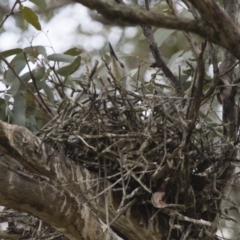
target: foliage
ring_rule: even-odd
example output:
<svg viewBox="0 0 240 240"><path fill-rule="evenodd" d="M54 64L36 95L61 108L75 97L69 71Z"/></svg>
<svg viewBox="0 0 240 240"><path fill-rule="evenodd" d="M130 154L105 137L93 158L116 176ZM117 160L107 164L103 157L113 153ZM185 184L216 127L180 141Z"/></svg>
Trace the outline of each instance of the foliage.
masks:
<svg viewBox="0 0 240 240"><path fill-rule="evenodd" d="M214 237L222 217L231 221L231 216L225 216L224 204L228 201L231 208L237 208L237 204L227 196L234 177L235 166L239 161L236 152L239 140L238 133L239 122L238 115L238 92L239 74L238 61L228 52L235 52L226 44L227 51L213 45L217 40L210 34L203 39L188 32L182 32L172 29L151 28L145 25L140 25L143 32L140 36L140 28L134 39L128 40L122 36L121 43L134 43L136 47L129 56L116 53L125 61L129 68L128 83L131 87L131 91L120 84L123 79L117 79L108 63L112 59L102 53L101 60L90 63L87 52L73 44L70 48L59 53L52 52L45 46L32 44L0 52L0 58L3 64L1 82L5 84L6 88L0 97L0 116L2 121L26 127L36 134L44 144L50 145L58 152L72 159L73 164L80 164L91 172L99 174L99 182L106 186L108 181L111 187L98 191L93 199L108 193L110 188L113 193L113 199L117 201L116 215L111 219L103 219L109 228L127 210L146 209L140 213L145 222L142 227L146 229L152 220L159 230L166 239L177 238L210 239ZM201 9L203 3L218 10L216 3L207 0L200 3L190 1L153 3L150 7L145 0L146 10L151 9L156 14L180 21L180 17L185 19L186 24L200 18L206 20L205 24L209 24L208 16ZM43 28L38 11L45 12L51 4L44 1L31 1L38 9L27 7L24 1L17 0L13 6L9 15L4 18L1 24L2 28L10 15L14 17L19 9L22 18L40 32ZM47 223L43 229L55 236L60 237ZM220 38L218 44L225 47L225 41ZM125 3L118 5L116 0L115 6L121 10ZM231 18L235 19L235 13L227 12ZM158 221L164 222L161 231ZM89 7L90 2L81 1ZM234 1L230 1L232 5L237 6ZM222 6L227 10L225 2ZM120 19L117 23L124 21Z"/></svg>

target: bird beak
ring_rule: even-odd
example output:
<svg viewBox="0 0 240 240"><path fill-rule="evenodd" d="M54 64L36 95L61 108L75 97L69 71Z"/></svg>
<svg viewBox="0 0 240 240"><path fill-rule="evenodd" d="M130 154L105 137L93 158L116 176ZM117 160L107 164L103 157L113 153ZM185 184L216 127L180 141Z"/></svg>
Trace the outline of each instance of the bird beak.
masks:
<svg viewBox="0 0 240 240"><path fill-rule="evenodd" d="M109 44L110 56L116 60L117 61L119 61L110 43L109 41Z"/></svg>

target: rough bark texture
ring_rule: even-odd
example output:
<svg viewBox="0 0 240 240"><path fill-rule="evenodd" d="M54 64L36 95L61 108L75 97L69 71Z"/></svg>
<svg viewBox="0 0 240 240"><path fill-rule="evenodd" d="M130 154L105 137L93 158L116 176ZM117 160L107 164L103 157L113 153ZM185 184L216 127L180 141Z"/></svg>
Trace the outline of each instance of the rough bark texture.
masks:
<svg viewBox="0 0 240 240"><path fill-rule="evenodd" d="M99 218L106 220L105 201L103 194L94 200L90 200L98 193L94 189L103 189L103 184L96 185L97 175L91 173L87 170L45 144L40 144L40 140L29 131L26 128L8 124L0 121L0 149L2 153L10 156L23 165L28 173L23 173L14 169L9 169L1 165L0 203L14 209L25 211L34 215L42 219L67 236L71 239L120 239L117 235L110 230L108 231L106 226ZM139 216L138 209L135 213L133 212L122 215L114 222L113 227L117 229L122 235L129 239L161 239L161 233L159 233L158 227L154 226L154 222L146 228L140 224L140 218L135 218L131 216ZM114 218L117 214L114 207L118 204L109 192L108 196L109 210L109 217Z"/></svg>
<svg viewBox="0 0 240 240"><path fill-rule="evenodd" d="M196 0L188 0L200 13L202 17L198 20L191 20L174 16L170 16L158 13L153 13L149 11L146 11L136 7L132 8L128 6L112 4L103 1L95 0L73 0L103 15L104 17L117 24L126 25L140 25L155 26L161 28L175 29L195 33L210 41L219 45L225 48L237 58L240 59L240 33L239 29L225 12L220 7L215 1L209 0L204 0L200 1Z"/></svg>

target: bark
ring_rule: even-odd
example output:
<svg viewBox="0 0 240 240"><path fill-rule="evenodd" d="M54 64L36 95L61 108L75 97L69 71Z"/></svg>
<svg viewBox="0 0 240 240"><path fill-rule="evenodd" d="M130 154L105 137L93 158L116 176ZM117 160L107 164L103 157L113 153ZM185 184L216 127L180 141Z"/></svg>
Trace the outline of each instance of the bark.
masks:
<svg viewBox="0 0 240 240"><path fill-rule="evenodd" d="M7 167L1 164L0 169L1 182L0 187L0 204L15 209L25 211L34 215L45 221L53 227L67 236L71 239L120 239L110 228L109 232L107 225L103 223L107 217L111 220L117 216L116 210L118 203L109 190L107 201L109 205L108 214L105 210L105 202L104 193L95 198L96 194L104 189L104 185L99 181L97 176L87 170L53 149L46 144L41 144L41 141L28 130L23 127L8 124L0 121L0 151L5 154L13 158L23 165L27 173L15 169L11 167ZM141 215L137 209L130 212L130 210L116 220L111 227L119 232L127 239L162 239L159 232L159 228L153 220L146 228L141 223L140 219Z"/></svg>
<svg viewBox="0 0 240 240"><path fill-rule="evenodd" d="M137 25L156 26L154 27L173 29L195 33L201 36L209 41L219 45L225 48L237 58L240 59L240 32L238 27L221 7L214 0L204 0L200 1L196 0L188 0L188 2L192 3L199 12L202 17L197 20L193 20L185 18L181 18L176 16L170 16L159 13L152 13L152 12L143 10L137 7L126 6L119 4L109 3L97 0L75 0L73 1L84 5L90 9L95 10L100 14L115 24L132 26Z"/></svg>
<svg viewBox="0 0 240 240"><path fill-rule="evenodd" d="M0 199L1 205L7 206L11 208L27 212L40 218L51 225L60 232L61 232L70 239L121 239L112 231L103 231L106 227L104 223L86 206L79 203L71 193L63 189L61 185L46 178L32 174L27 174L7 167L1 164L0 171Z"/></svg>
<svg viewBox="0 0 240 240"><path fill-rule="evenodd" d="M0 204L35 215L71 239L121 239L115 232L127 239L162 239L164 232L161 228L161 224L155 219L150 222L148 217L138 209L128 209L124 214L116 212L120 201L111 191L112 183L101 181L96 174L90 172L66 157L63 152L57 152L34 135L24 127L14 126L0 121L0 152L12 158L25 168L20 170L11 166L7 166L1 163L0 168ZM235 150L232 143L236 140L237 129L236 106L234 97L236 93L235 89L231 86L233 81L232 72L227 70L235 63L235 57L240 58L239 29L234 22L236 14L235 10L236 0L224 1L226 12L217 5L216 1L208 0L187 0L197 9L200 18L193 20L153 13L136 8L131 8L126 6L109 4L99 0L74 0L92 9L96 10L105 17L120 24L154 26L166 28L171 28L196 33L208 40L225 48L223 52L223 60L219 70L222 79L217 79L215 86L220 82L222 86L220 99L223 105L223 122L225 126L224 132L227 148L222 150L226 159L235 157ZM203 95L204 65L203 55L205 44L198 58L198 71L194 80L191 96L192 100L189 106L186 119L192 122L183 138L182 145L187 145L196 122ZM234 166L226 166L221 177L230 182L225 188L221 188L221 193L226 197L229 190L234 171ZM214 220L206 226L212 226L211 232L215 233L221 214L217 214ZM190 170L183 174L186 184L185 191L191 188L189 183ZM218 203L221 211L225 200ZM183 91L175 84L175 88L183 95ZM187 169L189 164L187 159L183 168ZM190 199L192 192L185 196ZM215 90L213 86L210 94ZM186 199L185 206L189 205ZM195 223L193 218L190 222Z"/></svg>

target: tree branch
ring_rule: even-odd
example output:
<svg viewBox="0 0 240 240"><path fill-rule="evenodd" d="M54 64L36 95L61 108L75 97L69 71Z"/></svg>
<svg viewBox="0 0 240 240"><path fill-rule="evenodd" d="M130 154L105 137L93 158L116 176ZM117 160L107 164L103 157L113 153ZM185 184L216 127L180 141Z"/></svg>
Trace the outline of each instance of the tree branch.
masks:
<svg viewBox="0 0 240 240"><path fill-rule="evenodd" d="M83 239L97 239L93 237L98 235L99 239L105 239L109 238L114 239L121 239L112 231L102 231L107 227L87 206L80 204L72 194L60 185L46 178L40 176L25 174L23 172L10 169L1 164L0 171L0 202L5 206L23 211L28 212L40 218L65 235L69 238L78 240Z"/></svg>
<svg viewBox="0 0 240 240"><path fill-rule="evenodd" d="M235 56L240 59L240 33L239 29L224 11L212 0L204 0L200 1L196 0L188 0L200 13L203 19L196 20L192 20L175 16L169 16L167 15L143 10L137 7L131 8L129 6L125 6L121 4L108 3L98 0L73 0L93 10L95 10L106 18L117 24L126 25L140 25L155 26L161 28L175 29L178 30L195 33L212 42L225 48Z"/></svg>
<svg viewBox="0 0 240 240"><path fill-rule="evenodd" d="M103 194L94 199L95 194L104 190L104 184L99 180L97 175L89 171L65 156L62 152L56 151L46 144L41 143L40 139L33 135L29 130L24 127L13 125L0 121L0 151L4 154L9 155L23 165L28 171L36 174L42 176L42 179L48 179L62 186L62 191L69 193L69 196L76 198L78 203L83 208L87 202L90 209L97 214L100 219L105 220L106 218L106 213L104 205L105 201L105 196ZM113 222L112 226L123 234L128 239L132 239L136 238L140 240L148 239L152 240L157 238L161 240L161 233L159 233L159 227L154 220L149 223L148 228L142 227L140 219L135 216L141 217L141 212L129 208L126 214L122 214L117 220ZM108 213L110 221L117 216L116 210L119 204L117 199L108 191L109 212ZM18 200L15 206L23 210L24 211ZM4 201L2 202L0 197L0 203L4 205L7 203L6 196ZM5 190L6 186L2 186L2 190L0 186L0 192ZM28 199L26 193L24 203L27 203ZM111 186L111 183L107 182L107 187ZM35 212L28 211L31 213L36 214ZM46 192L41 196L38 197L43 197ZM57 201L55 200L49 201L51 202ZM20 184L18 189L21 189ZM42 185L39 181L38 184Z"/></svg>

